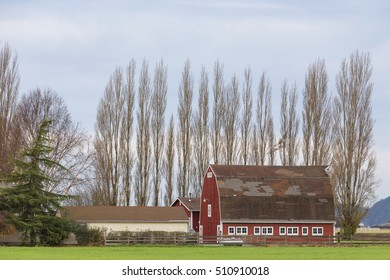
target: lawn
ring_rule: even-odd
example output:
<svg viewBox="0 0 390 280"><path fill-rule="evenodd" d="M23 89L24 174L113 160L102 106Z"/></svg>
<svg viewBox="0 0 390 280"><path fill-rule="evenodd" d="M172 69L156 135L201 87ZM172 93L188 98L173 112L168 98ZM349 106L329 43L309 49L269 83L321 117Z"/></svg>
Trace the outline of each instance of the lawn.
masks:
<svg viewBox="0 0 390 280"><path fill-rule="evenodd" d="M130 246L108 247L5 247L0 247L0 260L390 260L390 245L366 245L364 246L323 246L319 247L309 246L280 246L258 247L239 247L199 246Z"/></svg>

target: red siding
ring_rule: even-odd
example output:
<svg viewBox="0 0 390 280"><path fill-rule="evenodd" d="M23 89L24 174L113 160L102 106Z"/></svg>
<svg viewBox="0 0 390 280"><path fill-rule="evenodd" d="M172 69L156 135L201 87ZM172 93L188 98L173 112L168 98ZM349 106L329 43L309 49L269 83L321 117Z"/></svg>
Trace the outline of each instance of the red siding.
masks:
<svg viewBox="0 0 390 280"><path fill-rule="evenodd" d="M199 211L193 211L192 214L192 223L193 229L197 232L199 232L199 215L200 215Z"/></svg>
<svg viewBox="0 0 390 280"><path fill-rule="evenodd" d="M305 242L309 237L312 242L325 242L329 241L329 237L334 237L334 223L282 223L278 224L270 223L227 223L223 223L223 236L229 236L229 227L234 227L235 229L238 227L247 227L248 233L242 235L242 238L251 237L252 242L262 242L266 238L268 242L281 242L285 241L294 242ZM264 236L262 232L263 227L273 227L273 234ZM298 234L296 235L288 234L287 232L288 228L298 228ZM323 232L322 235L313 235L313 228L322 228ZM308 234L303 236L302 232L302 228L307 228ZM255 235L255 227L260 227L260 234ZM285 234L280 235L280 228L285 228ZM235 236L240 235L235 232Z"/></svg>
<svg viewBox="0 0 390 280"><path fill-rule="evenodd" d="M220 224L220 213L219 194L217 186L217 181L215 175L210 167L209 167L205 175L202 190L201 202L200 213L200 224L203 228L201 234L201 235L206 236L218 236L217 228ZM209 210L209 205L211 205L211 218L208 214ZM211 178L207 178L210 171L212 174Z"/></svg>
<svg viewBox="0 0 390 280"><path fill-rule="evenodd" d="M199 232L199 211L192 211L188 210L188 208L183 205L182 204L178 199L172 206L173 207L183 207L188 218L190 219L192 218L191 222L192 226L192 229L196 231L197 232ZM192 216L191 214L192 212Z"/></svg>

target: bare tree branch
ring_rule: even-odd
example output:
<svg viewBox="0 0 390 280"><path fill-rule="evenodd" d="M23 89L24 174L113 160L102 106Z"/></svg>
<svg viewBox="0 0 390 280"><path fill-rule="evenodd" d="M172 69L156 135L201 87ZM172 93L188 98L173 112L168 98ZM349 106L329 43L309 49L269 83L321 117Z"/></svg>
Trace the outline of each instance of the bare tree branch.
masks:
<svg viewBox="0 0 390 280"><path fill-rule="evenodd" d="M17 104L17 99L19 91L19 84L20 82L18 66L18 56L16 52L13 52L9 45L6 42L0 50L0 171L5 172L10 172L12 168L9 163L10 159L15 156L17 152L20 148L17 141L19 136L13 128L12 124Z"/></svg>
<svg viewBox="0 0 390 280"><path fill-rule="evenodd" d="M303 135L302 152L305 165L324 165L330 163L330 157L331 153L330 149L332 133L328 133L331 131L332 120L331 105L327 90L328 86L328 77L325 65L325 61L320 59L310 65L306 73L305 86L303 95L302 129Z"/></svg>
<svg viewBox="0 0 390 280"><path fill-rule="evenodd" d="M54 121L50 127L49 134L53 147L50 157L55 161L66 167L67 170L56 167L49 170L44 170L54 179L51 184L48 184L46 191L50 191L62 194L73 194L73 189L83 185L87 178L88 171L91 165L91 157L89 143L89 139L85 131L81 129L79 124L73 123L72 119L63 99L56 93L50 89L43 90L38 88L23 96L17 106L14 123L15 128L20 132L18 141L21 147L29 147L38 134L40 125L45 119Z"/></svg>

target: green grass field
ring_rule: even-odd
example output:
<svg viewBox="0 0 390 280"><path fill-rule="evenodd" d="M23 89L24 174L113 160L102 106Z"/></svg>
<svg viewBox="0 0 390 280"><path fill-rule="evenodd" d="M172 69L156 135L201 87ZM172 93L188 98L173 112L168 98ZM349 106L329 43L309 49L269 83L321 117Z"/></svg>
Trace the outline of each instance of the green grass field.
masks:
<svg viewBox="0 0 390 280"><path fill-rule="evenodd" d="M319 247L305 246L287 246L251 247L239 247L199 246L130 246L108 247L5 247L0 247L0 260L390 260L390 245L367 245L365 246L323 246Z"/></svg>

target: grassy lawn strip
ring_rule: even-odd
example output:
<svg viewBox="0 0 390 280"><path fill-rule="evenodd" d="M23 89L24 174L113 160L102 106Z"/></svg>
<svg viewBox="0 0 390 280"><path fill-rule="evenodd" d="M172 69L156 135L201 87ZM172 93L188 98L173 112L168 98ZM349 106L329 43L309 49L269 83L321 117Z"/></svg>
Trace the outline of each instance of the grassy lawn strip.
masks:
<svg viewBox="0 0 390 280"><path fill-rule="evenodd" d="M234 247L178 246L137 246L103 247L0 247L0 260L390 260L390 245L378 245L376 246L362 246L348 247L340 246L328 247L292 246L285 247L281 246L261 247Z"/></svg>

